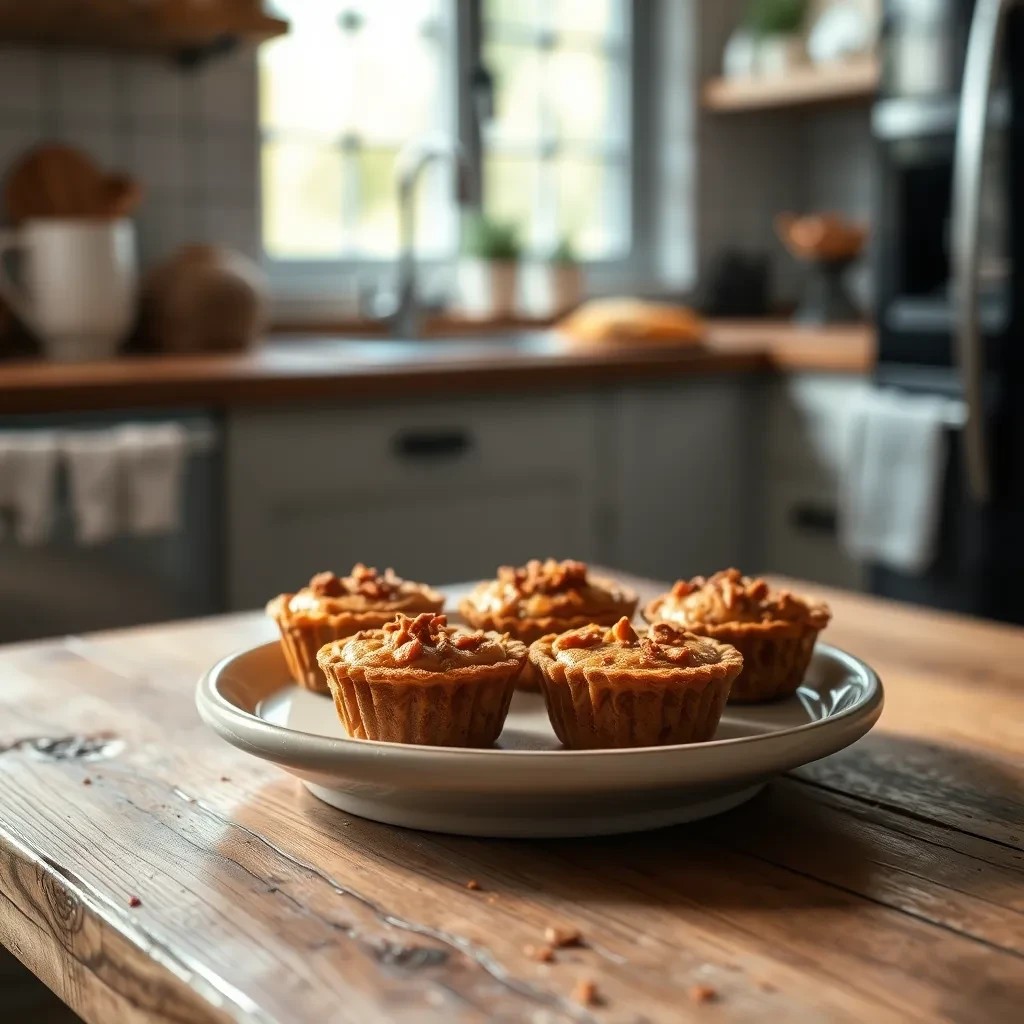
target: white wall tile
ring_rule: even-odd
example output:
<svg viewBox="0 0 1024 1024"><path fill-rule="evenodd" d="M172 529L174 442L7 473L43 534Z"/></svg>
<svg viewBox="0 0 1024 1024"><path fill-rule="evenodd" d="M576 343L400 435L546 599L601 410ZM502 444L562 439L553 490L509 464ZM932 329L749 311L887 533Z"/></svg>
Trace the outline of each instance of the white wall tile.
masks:
<svg viewBox="0 0 1024 1024"><path fill-rule="evenodd" d="M81 119L92 119L112 125L116 118L118 109L115 70L115 57L101 53L55 50L46 63L46 72L52 76L59 123L63 125Z"/></svg>
<svg viewBox="0 0 1024 1024"><path fill-rule="evenodd" d="M201 233L202 240L226 246L257 260L261 258L261 243L258 233L258 228L250 207L245 206L237 207L208 203L203 206L204 218Z"/></svg>
<svg viewBox="0 0 1024 1024"><path fill-rule="evenodd" d="M0 46L0 119L12 115L24 118L39 118L44 107L43 84L43 56L36 47Z"/></svg>
<svg viewBox="0 0 1024 1024"><path fill-rule="evenodd" d="M190 183L187 164L187 153L184 136L179 132L158 134L148 131L130 135L128 140L130 153L127 167L137 177L147 190L155 192L166 191L185 192Z"/></svg>
<svg viewBox="0 0 1024 1024"><path fill-rule="evenodd" d="M15 161L40 142L40 134L35 124L27 122L8 121L0 120L0 179L4 178ZM1 220L5 211L0 211Z"/></svg>
<svg viewBox="0 0 1024 1024"><path fill-rule="evenodd" d="M199 185L205 196L213 198L232 197L236 203L246 203L252 205L256 200L258 148L255 132L250 128L207 130L200 141Z"/></svg>
<svg viewBox="0 0 1024 1024"><path fill-rule="evenodd" d="M185 195L167 193L148 195L137 216L137 222L140 262L145 267L166 258L183 245L199 240L200 234L193 208L188 205Z"/></svg>
<svg viewBox="0 0 1024 1024"><path fill-rule="evenodd" d="M77 121L62 126L59 130L48 135L47 140L63 142L80 148L92 158L105 171L119 171L125 168L128 157L127 140L124 134L107 125L99 123Z"/></svg>
<svg viewBox="0 0 1024 1024"><path fill-rule="evenodd" d="M253 52L246 50L211 61L192 72L188 114L208 125L225 126L254 124L257 118L258 91L256 59Z"/></svg>
<svg viewBox="0 0 1024 1024"><path fill-rule="evenodd" d="M187 72L164 57L150 56L124 57L123 83L126 113L133 130L148 131L167 129L179 130L184 112Z"/></svg>

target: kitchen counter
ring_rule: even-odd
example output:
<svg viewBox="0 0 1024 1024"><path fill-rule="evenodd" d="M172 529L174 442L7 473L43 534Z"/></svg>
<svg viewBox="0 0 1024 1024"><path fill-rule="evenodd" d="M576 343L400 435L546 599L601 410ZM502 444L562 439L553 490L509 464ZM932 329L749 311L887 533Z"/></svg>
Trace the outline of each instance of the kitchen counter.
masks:
<svg viewBox="0 0 1024 1024"><path fill-rule="evenodd" d="M89 1022L480 1021L674 1022L679 1020L1002 1021L1017 1019L1024 992L1023 688L1024 631L814 587L834 608L827 639L869 659L886 683L886 707L878 727L855 746L776 781L749 804L716 819L639 835L580 841L485 841L405 831L364 821L324 806L273 766L245 756L201 726L191 698L197 674L231 649L271 639L274 627L256 613L0 648L0 941ZM523 952L550 924L580 928L584 942L542 965ZM602 1002L585 1010L570 998L580 978L596 981Z"/></svg>
<svg viewBox="0 0 1024 1024"><path fill-rule="evenodd" d="M184 356L135 356L82 365L35 362L0 363L0 412L37 413L119 408L204 406L227 407L275 403L509 392L583 387L605 383L703 374L801 370L861 374L871 369L874 347L874 330L866 325L804 329L781 321L713 321L702 346L656 345L572 346L552 332L531 332L488 338L400 341L303 335L274 335L263 348L247 354Z"/></svg>

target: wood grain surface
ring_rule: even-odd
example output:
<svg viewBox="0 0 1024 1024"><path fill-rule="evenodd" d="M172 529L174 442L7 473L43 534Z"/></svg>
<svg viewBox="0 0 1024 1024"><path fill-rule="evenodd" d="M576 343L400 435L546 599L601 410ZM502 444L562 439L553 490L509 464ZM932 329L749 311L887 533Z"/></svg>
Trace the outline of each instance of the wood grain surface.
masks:
<svg viewBox="0 0 1024 1024"><path fill-rule="evenodd" d="M370 823L321 805L288 776L225 745L200 725L192 702L195 679L219 655L272 637L271 624L252 614L20 645L0 650L0 941L89 1022L512 1021L532 1022L821 1021L1018 1021L1024 994L1024 631L815 588L835 609L828 639L873 663L887 687L887 705L878 728L852 748L774 782L753 802L713 820L639 835L572 841L498 841L425 834ZM549 925L580 929L583 942L539 963L526 950L541 945ZM573 995L586 980L596 984L598 1004L582 1006Z"/></svg>
<svg viewBox="0 0 1024 1024"><path fill-rule="evenodd" d="M31 413L153 406L232 406L292 402L393 398L567 389L613 384L626 380L661 380L668 376L784 370L866 373L873 362L875 331L866 325L810 328L766 321L713 321L703 345L567 345L553 334L517 348L492 338L394 343L384 339L355 340L337 336L274 336L273 344L249 353L188 355L137 355L85 364L61 364L31 361L0 363L0 408L5 413Z"/></svg>

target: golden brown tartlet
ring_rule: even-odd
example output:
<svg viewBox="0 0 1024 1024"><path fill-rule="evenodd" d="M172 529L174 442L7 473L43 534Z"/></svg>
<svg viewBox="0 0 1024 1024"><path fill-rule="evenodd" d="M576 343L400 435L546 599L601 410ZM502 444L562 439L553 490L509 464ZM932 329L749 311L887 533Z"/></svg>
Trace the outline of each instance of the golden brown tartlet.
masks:
<svg viewBox="0 0 1024 1024"><path fill-rule="evenodd" d="M624 616L611 629L595 624L537 640L530 648L530 659L540 678L552 726L562 744L573 749L634 747L701 742L713 738L733 683L743 667L743 657L731 646L661 623L638 635Z"/></svg>
<svg viewBox="0 0 1024 1024"><path fill-rule="evenodd" d="M317 653L340 719L351 737L392 742L445 746L483 747L492 745L502 730L517 677L528 659L526 645L505 635L448 625L446 616L424 612L414 618L401 614L380 629L362 631L349 638L327 644Z"/></svg>
<svg viewBox="0 0 1024 1024"><path fill-rule="evenodd" d="M773 591L765 580L745 577L735 568L719 572L706 579L702 577L678 581L670 591L655 598L644 609L644 617L650 622L666 622L734 646L742 653L745 667L731 690L730 702L741 703L773 700L793 695L801 683L810 661L817 636L832 617L828 605L795 595L785 590Z"/></svg>
<svg viewBox="0 0 1024 1024"><path fill-rule="evenodd" d="M631 617L636 609L638 595L610 579L590 577L586 563L572 560L549 560L532 560L522 567L501 566L495 579L478 584L459 605L460 614L474 627L506 632L528 644L550 633L559 633L593 623L611 626L623 616ZM539 689L539 682L528 668L520 678L520 689Z"/></svg>
<svg viewBox="0 0 1024 1024"><path fill-rule="evenodd" d="M317 651L327 643L350 636L361 630L381 627L401 612L414 615L423 612L441 612L445 597L424 584L407 581L398 576L389 568L383 574L358 562L349 575L340 577L330 571L315 575L307 586L295 593L283 593L268 603L266 611L279 627L283 652L294 680L301 686L322 693L328 693L327 683L317 663Z"/></svg>

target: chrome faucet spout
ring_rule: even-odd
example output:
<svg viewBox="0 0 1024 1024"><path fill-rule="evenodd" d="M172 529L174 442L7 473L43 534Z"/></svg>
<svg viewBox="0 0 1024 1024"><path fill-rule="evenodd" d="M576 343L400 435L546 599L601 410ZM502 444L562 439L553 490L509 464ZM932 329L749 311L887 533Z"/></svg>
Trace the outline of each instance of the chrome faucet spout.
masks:
<svg viewBox="0 0 1024 1024"><path fill-rule="evenodd" d="M446 160L451 163L455 172L456 198L461 205L471 192L472 169L462 148L456 141L444 138L430 138L410 144L399 153L396 163L396 176L398 193L400 250L398 263L397 304L391 323L393 337L415 338L419 334L421 314L419 306L415 249L415 197L419 181L427 167L435 161Z"/></svg>

